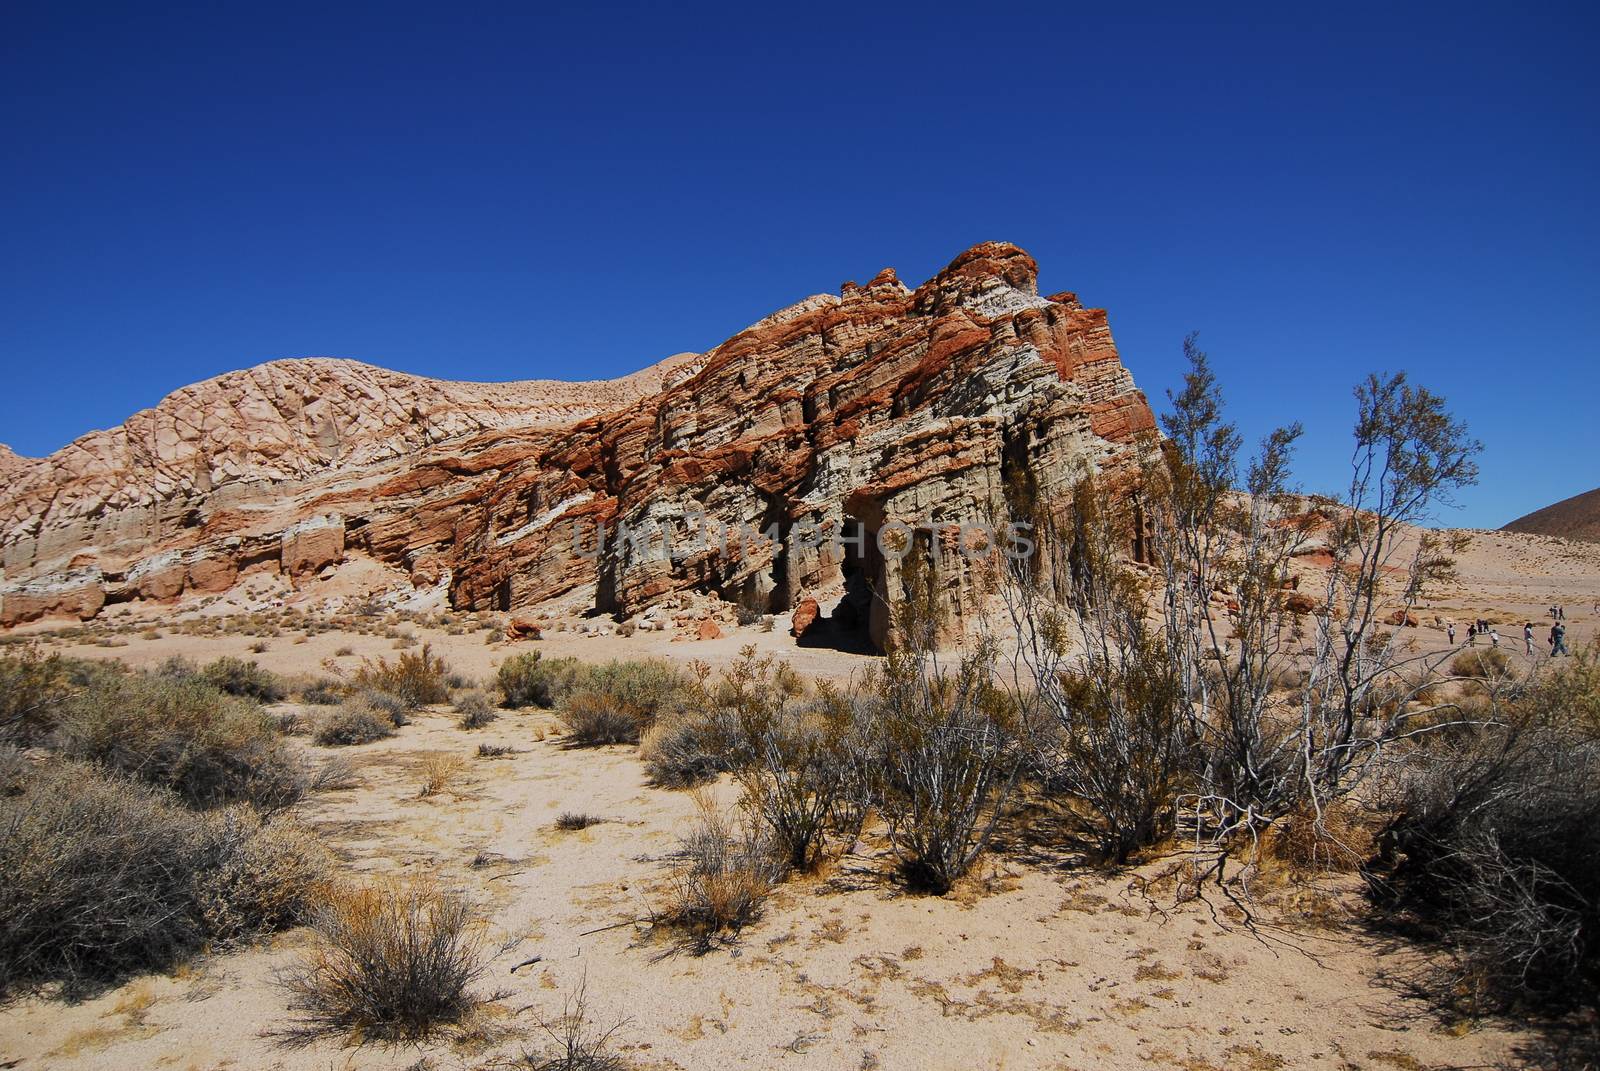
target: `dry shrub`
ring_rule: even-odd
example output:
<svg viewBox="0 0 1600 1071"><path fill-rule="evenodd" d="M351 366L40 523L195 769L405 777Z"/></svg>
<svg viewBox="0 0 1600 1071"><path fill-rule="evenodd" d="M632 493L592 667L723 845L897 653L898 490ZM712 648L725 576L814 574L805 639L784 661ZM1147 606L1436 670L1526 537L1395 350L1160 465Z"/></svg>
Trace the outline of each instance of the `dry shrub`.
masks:
<svg viewBox="0 0 1600 1071"><path fill-rule="evenodd" d="M637 712L616 703L612 698L597 692L582 689L566 697L558 714L568 733L568 739L573 745L588 746L638 742L641 735L642 721Z"/></svg>
<svg viewBox="0 0 1600 1071"><path fill-rule="evenodd" d="M300 964L285 971L278 979L291 995L294 1009L303 1014L298 1027L306 1034L349 1032L365 1038L410 1039L426 1036L439 1024L458 1021L480 1003L470 988L487 967L482 954L482 927L470 903L426 880L403 883L390 880L359 888L339 890L312 917L315 945Z"/></svg>
<svg viewBox="0 0 1600 1071"><path fill-rule="evenodd" d="M69 661L56 654L44 655L35 647L27 646L17 655L0 658L0 740L30 746L43 740L55 726L57 707L73 690Z"/></svg>
<svg viewBox="0 0 1600 1071"><path fill-rule="evenodd" d="M178 805L169 794L76 762L46 762L27 772L18 790L0 796L0 948L0 991L58 980L74 993L138 972L166 968L211 943L235 941L294 924L305 918L324 881L329 858L313 837L283 817L267 822L248 810L235 808L200 814Z"/></svg>
<svg viewBox="0 0 1600 1071"><path fill-rule="evenodd" d="M729 725L725 744L744 792L741 804L764 823L791 867L807 870L819 861L828 830L838 816L848 791L855 787L853 757L862 751L854 702L827 688L812 702L795 701L804 689L788 664L769 656L760 658L750 645L723 675L715 689L697 685L694 703L725 711Z"/></svg>
<svg viewBox="0 0 1600 1071"><path fill-rule="evenodd" d="M270 703L282 700L288 692L285 684L277 675L260 667L257 663L224 656L207 665L198 672L202 681L230 695L247 697Z"/></svg>
<svg viewBox="0 0 1600 1071"><path fill-rule="evenodd" d="M65 704L56 736L58 750L67 757L90 760L170 789L193 806L210 806L233 801L247 801L261 807L280 808L293 804L305 790L304 767L280 739L275 721L252 700L225 694L197 679L127 673L100 679Z"/></svg>
<svg viewBox="0 0 1600 1071"><path fill-rule="evenodd" d="M1491 647L1479 648L1471 647L1458 655L1450 662L1450 672L1457 677L1493 681L1502 680L1510 676L1510 661L1505 651Z"/></svg>
<svg viewBox="0 0 1600 1071"><path fill-rule="evenodd" d="M413 708L409 702L402 697L389 692L369 690L357 694L357 698L377 713L387 718L393 727L398 728L410 724Z"/></svg>
<svg viewBox="0 0 1600 1071"><path fill-rule="evenodd" d="M496 720L498 715L494 706L482 692L474 690L458 695L454 704L460 717L458 725L465 730L475 730L486 726Z"/></svg>
<svg viewBox="0 0 1600 1071"><path fill-rule="evenodd" d="M1325 804L1319 813L1308 801L1274 824L1263 835L1263 857L1285 865L1291 876L1352 872L1373 857L1376 846L1376 829L1373 819L1348 800L1336 800Z"/></svg>
<svg viewBox="0 0 1600 1071"><path fill-rule="evenodd" d="M310 705L331 706L339 704L348 692L348 687L336 679L323 677L312 681L304 686L299 693L300 701Z"/></svg>
<svg viewBox="0 0 1600 1071"><path fill-rule="evenodd" d="M867 767L871 800L888 823L890 840L911 887L943 895L982 853L1020 776L1024 760L1019 713L1011 698L995 686L993 651L981 650L965 658L953 672L935 668L921 653L912 650L893 653L870 684L865 717Z"/></svg>
<svg viewBox="0 0 1600 1071"><path fill-rule="evenodd" d="M630 1065L622 1057L610 1051L613 1039L627 1020L620 1021L603 1031L596 1027L588 1008L587 977L564 1001L562 1015L554 1020L540 1020L539 1025L548 1040L542 1051L524 1050L514 1067L526 1071L624 1071Z"/></svg>
<svg viewBox="0 0 1600 1071"><path fill-rule="evenodd" d="M1436 994L1471 1011L1515 1007L1553 1009L1600 1002L1600 739L1582 721L1581 710L1598 699L1594 679L1557 675L1505 705L1484 701L1494 719L1435 732L1408 757L1389 805L1398 814L1386 832L1385 868L1373 876L1373 893L1381 905L1420 922L1455 953L1455 970L1433 979Z"/></svg>
<svg viewBox="0 0 1600 1071"><path fill-rule="evenodd" d="M465 760L458 756L437 754L426 757L421 765L424 777L419 793L419 798L428 798L446 790L458 780L465 771Z"/></svg>
<svg viewBox="0 0 1600 1071"><path fill-rule="evenodd" d="M732 713L719 705L682 711L659 719L641 738L640 757L653 783L661 787L677 789L693 787L711 780L733 768L731 745L734 729Z"/></svg>
<svg viewBox="0 0 1600 1071"><path fill-rule="evenodd" d="M381 657L374 661L366 661L355 671L354 682L357 687L394 696L412 710L431 704L446 702L449 698L449 670L444 658L432 655L430 644L424 644L419 651L401 653L393 665Z"/></svg>
<svg viewBox="0 0 1600 1071"><path fill-rule="evenodd" d="M316 725L313 739L322 746L344 746L364 744L393 735L394 725L389 716L375 709L363 697L354 697L321 717Z"/></svg>
<svg viewBox="0 0 1600 1071"><path fill-rule="evenodd" d="M680 708L687 682L679 672L667 662L652 661L615 661L602 665L583 668L560 705L558 715L566 728L572 743L579 745L639 742L642 733L660 717Z"/></svg>
<svg viewBox="0 0 1600 1071"><path fill-rule="evenodd" d="M569 691L583 667L575 658L543 659L539 651L512 655L502 663L497 673L496 683L504 699L504 705L513 709L530 705L551 708ZM491 642L495 642L495 633L491 633Z"/></svg>
<svg viewBox="0 0 1600 1071"><path fill-rule="evenodd" d="M659 921L684 931L697 951L708 951L719 936L737 931L757 917L766 898L788 872L765 829L748 818L735 822L719 811L707 796L697 796L698 816L679 844L682 861L674 870L667 900L659 914Z"/></svg>
<svg viewBox="0 0 1600 1071"><path fill-rule="evenodd" d="M603 822L603 818L583 812L574 812L568 811L560 814L555 821L556 828L565 831L578 831Z"/></svg>

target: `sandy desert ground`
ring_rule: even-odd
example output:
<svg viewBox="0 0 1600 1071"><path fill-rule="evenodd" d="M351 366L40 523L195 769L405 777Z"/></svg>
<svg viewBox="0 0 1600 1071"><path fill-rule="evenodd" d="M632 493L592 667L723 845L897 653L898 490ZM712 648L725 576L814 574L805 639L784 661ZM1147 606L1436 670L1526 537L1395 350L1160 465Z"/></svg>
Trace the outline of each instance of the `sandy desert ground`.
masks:
<svg viewBox="0 0 1600 1071"><path fill-rule="evenodd" d="M638 1068L1006 1068L1355 1069L1538 1066L1537 1035L1514 1022L1447 1022L1409 994L1404 982L1424 954L1361 926L1354 878L1332 877L1301 885L1263 877L1248 916L1222 896L1178 905L1164 877L1174 855L1115 874L1100 873L1022 834L1006 832L975 873L946 898L911 895L894 880L887 846L869 836L820 872L782 885L762 916L731 944L697 956L650 926L681 833L697 808L691 794L652 787L632 747L568 748L548 711L508 711L484 730L464 731L448 707L433 707L387 741L334 750L295 740L317 759L337 753L356 764L357 786L315 796L302 812L352 871L432 875L484 906L493 961L479 988L494 999L467 1025L418 1046L285 1041L292 1016L273 976L310 944L302 929L253 948L206 957L170 975L147 976L78 1004L34 996L0 1009L0 1068L473 1068L499 1066L542 1039L539 1025L585 984L591 1017ZM1477 531L1461 561L1462 578L1421 607L1418 645L1444 646L1432 618L1496 621L1505 645L1520 653L1522 620L1532 620L1542 645L1551 603L1562 604L1575 643L1595 638L1600 597L1600 545ZM49 637L50 625L26 631L61 653L151 665L177 653L202 662L228 653L292 676L394 654L395 638L381 634L185 635L180 620L196 607L129 607L71 636ZM442 653L457 671L486 682L509 652L533 649L595 661L653 656L727 664L745 644L783 654L804 676L847 677L871 660L823 648L796 648L781 617L770 632L750 625L705 642L646 632L627 637L554 632L538 643L493 644L458 619L398 627ZM461 757L466 771L446 792L419 799L422 763L439 754ZM567 833L553 824L562 811L590 812L604 821ZM503 758L478 757L480 743L512 748ZM262 582L263 600L296 601ZM736 790L724 780L713 793L730 805Z"/></svg>

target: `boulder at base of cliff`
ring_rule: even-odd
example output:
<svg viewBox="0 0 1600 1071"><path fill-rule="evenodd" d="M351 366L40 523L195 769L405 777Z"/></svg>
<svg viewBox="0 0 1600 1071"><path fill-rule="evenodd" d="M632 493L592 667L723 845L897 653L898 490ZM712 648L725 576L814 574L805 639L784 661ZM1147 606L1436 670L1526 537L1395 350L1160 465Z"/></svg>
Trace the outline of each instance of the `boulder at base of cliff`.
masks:
<svg viewBox="0 0 1600 1071"><path fill-rule="evenodd" d="M542 638L542 628L540 624L530 619L515 617L510 620L504 631L506 638L513 641L528 640L538 640Z"/></svg>
<svg viewBox="0 0 1600 1071"><path fill-rule="evenodd" d="M807 631L815 625L820 613L819 607L815 598L807 597L801 601L794 611L792 617L791 634L797 638L805 635Z"/></svg>
<svg viewBox="0 0 1600 1071"><path fill-rule="evenodd" d="M716 622L710 619L706 619L700 622L696 634L697 640L713 640L722 638L723 632Z"/></svg>

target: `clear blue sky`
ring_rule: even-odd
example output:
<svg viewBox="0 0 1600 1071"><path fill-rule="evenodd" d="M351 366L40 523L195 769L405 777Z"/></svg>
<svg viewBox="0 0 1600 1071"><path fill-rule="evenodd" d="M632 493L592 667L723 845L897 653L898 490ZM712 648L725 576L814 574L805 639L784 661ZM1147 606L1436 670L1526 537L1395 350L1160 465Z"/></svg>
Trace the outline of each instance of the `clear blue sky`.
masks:
<svg viewBox="0 0 1600 1071"><path fill-rule="evenodd" d="M1178 378L1183 334L1199 330L1248 433L1295 418L1309 427L1299 472L1308 490L1336 487L1347 459L1351 385L1369 369L1402 369L1446 395L1486 445L1483 482L1447 520L1487 527L1600 483L1600 175L1600 19L1593 5L1269 5L1175 5L1122 16L1121 5L871 5L731 6L155 4L9 3L0 10L0 363L0 441L42 455L189 382L277 357L333 354L436 377L492 379L618 375L678 350L703 350L779 306L892 265L913 285L980 239L1014 240L1041 261L1043 286L1107 307L1125 361L1155 402Z"/></svg>

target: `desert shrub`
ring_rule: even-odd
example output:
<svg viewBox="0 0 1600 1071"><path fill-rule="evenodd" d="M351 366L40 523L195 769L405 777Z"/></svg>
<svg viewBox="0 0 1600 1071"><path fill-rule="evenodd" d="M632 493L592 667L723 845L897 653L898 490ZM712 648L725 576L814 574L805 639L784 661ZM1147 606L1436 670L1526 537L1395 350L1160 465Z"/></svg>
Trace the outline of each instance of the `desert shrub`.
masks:
<svg viewBox="0 0 1600 1071"><path fill-rule="evenodd" d="M659 718L641 737L640 757L651 780L660 787L678 789L691 787L704 783L733 768L732 746L734 727L732 713L725 707L710 705L698 709L692 708Z"/></svg>
<svg viewBox="0 0 1600 1071"><path fill-rule="evenodd" d="M276 730L280 735L289 736L305 735L310 729L309 723L303 713L292 710L285 712L275 713L271 715Z"/></svg>
<svg viewBox="0 0 1600 1071"><path fill-rule="evenodd" d="M1376 821L1349 799L1326 801L1319 810L1307 801L1269 827L1262 839L1263 856L1285 865L1291 874L1306 875L1355 871L1372 857L1376 848Z"/></svg>
<svg viewBox="0 0 1600 1071"><path fill-rule="evenodd" d="M266 703L281 701L287 693L284 683L277 675L260 667L257 663L229 657L222 657L207 665L199 671L199 678L213 687L230 695L251 697Z"/></svg>
<svg viewBox="0 0 1600 1071"><path fill-rule="evenodd" d="M815 702L795 702L801 684L788 665L770 656L758 657L753 646L744 648L716 687L694 696L695 704L726 711L729 727L728 747L743 794L742 804L764 824L791 867L805 869L819 861L827 829L851 785L851 752L858 749L854 706L847 698L827 689Z"/></svg>
<svg viewBox="0 0 1600 1071"><path fill-rule="evenodd" d="M1600 1000L1600 740L1569 712L1595 695L1559 678L1495 710L1495 720L1439 730L1408 758L1389 806L1398 814L1385 832L1387 867L1376 871L1371 885L1380 904L1420 920L1455 954L1453 973L1435 980L1437 994L1466 1003L1472 1011L1520 1006L1560 1008Z"/></svg>
<svg viewBox="0 0 1600 1071"><path fill-rule="evenodd" d="M459 724L462 729L471 730L482 728L496 720L498 716L494 706L483 693L475 690L463 693L456 698L455 707L460 716Z"/></svg>
<svg viewBox="0 0 1600 1071"><path fill-rule="evenodd" d="M504 632L498 628L492 628L485 634L485 644L491 645L504 641Z"/></svg>
<svg viewBox="0 0 1600 1071"><path fill-rule="evenodd" d="M611 697L599 692L583 689L571 693L563 701L557 715L566 729L570 743L581 746L593 746L637 742L641 739L642 720L636 712L618 703Z"/></svg>
<svg viewBox="0 0 1600 1071"><path fill-rule="evenodd" d="M323 676L307 684L300 690L299 697L302 702L310 705L327 706L336 705L342 701L347 693L347 688L341 681Z"/></svg>
<svg viewBox="0 0 1600 1071"><path fill-rule="evenodd" d="M867 747L871 798L888 824L890 840L911 886L942 894L969 868L989 841L1003 805L1016 785L1024 764L1019 713L1012 699L995 685L993 651L982 650L965 658L953 672L935 668L913 649L892 653L868 686Z"/></svg>
<svg viewBox="0 0 1600 1071"><path fill-rule="evenodd" d="M449 698L448 667L443 658L432 654L430 645L424 644L419 651L400 653L393 665L381 657L374 661L365 661L355 672L354 683L358 688L389 694L403 702L408 709L414 710L430 704L446 702Z"/></svg>
<svg viewBox="0 0 1600 1071"><path fill-rule="evenodd" d="M463 898L424 881L403 884L389 881L336 893L312 917L315 945L303 961L280 975L280 982L289 992L305 1033L355 1032L368 1037L407 1039L425 1036L438 1024L458 1021L479 1003L470 988L485 970L480 927L472 906Z"/></svg>
<svg viewBox="0 0 1600 1071"><path fill-rule="evenodd" d="M618 635L624 638L632 637L637 632L637 623L632 620L627 620L618 625L617 630Z"/></svg>
<svg viewBox="0 0 1600 1071"><path fill-rule="evenodd" d="M344 746L364 744L393 735L394 724L389 716L377 710L363 697L354 697L318 718L313 736L316 742L324 746Z"/></svg>
<svg viewBox="0 0 1600 1071"><path fill-rule="evenodd" d="M354 766L349 760L342 757L333 757L324 762L312 773L308 786L308 792L337 791L353 788L361 783Z"/></svg>
<svg viewBox="0 0 1600 1071"><path fill-rule="evenodd" d="M368 690L358 693L359 699L376 712L389 719L391 725L396 728L403 727L411 723L411 713L415 708L404 698L389 692L372 690Z"/></svg>
<svg viewBox="0 0 1600 1071"><path fill-rule="evenodd" d="M0 991L57 980L75 992L137 972L166 968L208 944L238 940L301 922L324 881L328 857L313 838L282 816L268 823L244 808L198 813L180 806L169 794L85 764L54 760L29 771L20 790L0 798L0 935Z"/></svg>
<svg viewBox="0 0 1600 1071"><path fill-rule="evenodd" d="M30 746L43 740L55 726L57 708L74 690L70 662L57 654L44 655L36 647L27 646L18 654L0 658L0 741L8 741L23 746Z"/></svg>
<svg viewBox="0 0 1600 1071"><path fill-rule="evenodd" d="M559 707L558 715L567 729L572 742L578 744L637 743L643 733L658 717L682 706L687 681L672 665L658 660L617 661L581 669Z"/></svg>
<svg viewBox="0 0 1600 1071"><path fill-rule="evenodd" d="M1510 676L1510 661L1505 651L1493 647L1477 648L1465 649L1450 662L1450 671L1454 676L1466 678L1496 680Z"/></svg>
<svg viewBox="0 0 1600 1071"><path fill-rule="evenodd" d="M422 763L423 781L418 794L420 798L428 798L446 790L460 778L465 769L465 762L460 756L435 754L427 757Z"/></svg>
<svg viewBox="0 0 1600 1071"><path fill-rule="evenodd" d="M603 822L604 819L588 813L567 811L560 814L555 821L556 828L565 831L578 831Z"/></svg>
<svg viewBox="0 0 1600 1071"><path fill-rule="evenodd" d="M498 758L505 757L514 753L514 749L507 745L493 745L485 743L478 746L477 755L481 758Z"/></svg>
<svg viewBox="0 0 1600 1071"><path fill-rule="evenodd" d="M172 790L188 804L203 807L243 800L265 808L280 808L293 804L305 790L305 770L281 739L275 722L255 701L225 694L196 678L177 679L145 674L127 674L99 679L64 705L55 738L59 752L68 757L92 761Z"/></svg>
<svg viewBox="0 0 1600 1071"><path fill-rule="evenodd" d="M334 657L345 657L353 655L353 648L347 645L343 645L336 649L334 653Z"/></svg>
<svg viewBox="0 0 1600 1071"><path fill-rule="evenodd" d="M676 867L659 920L684 931L697 951L707 951L720 935L735 932L756 918L775 885L782 880L787 870L764 828L750 819L734 822L702 797L698 817L680 841L681 862Z"/></svg>
<svg viewBox="0 0 1600 1071"><path fill-rule="evenodd" d="M506 659L499 668L496 683L503 697L505 706L515 708L532 705L547 708L553 707L571 687L582 670L582 664L574 658L543 659L539 651L514 655Z"/></svg>
<svg viewBox="0 0 1600 1071"><path fill-rule="evenodd" d="M1137 850L1154 844L1171 831L1175 814L1174 801L1194 769L1185 729L1190 710L1161 638L1145 633L1124 645L1124 658L1104 661L1089 672L1062 670L1045 693L1057 706L1057 727L1049 752L1048 782L1059 786L1076 804L1070 813L1103 861L1121 865Z"/></svg>
<svg viewBox="0 0 1600 1071"><path fill-rule="evenodd" d="M620 1022L603 1031L597 1028L588 1009L587 977L578 988L564 1000L562 1015L554 1020L541 1019L539 1025L547 1040L540 1050L525 1050L512 1066L520 1071L624 1071L632 1065L621 1056L611 1051L612 1040L624 1024Z"/></svg>

